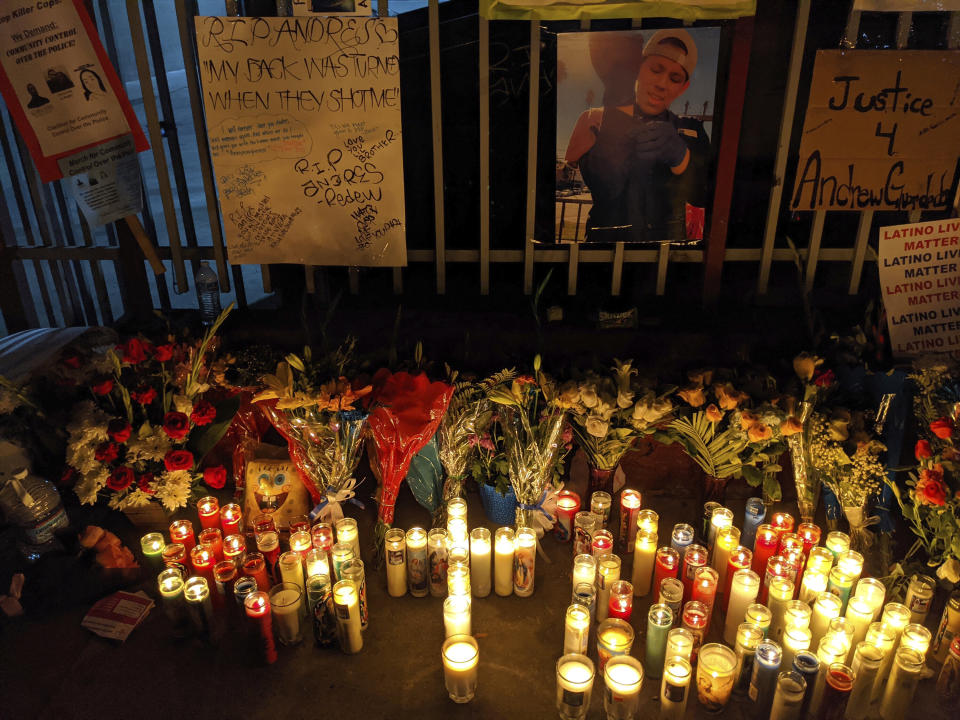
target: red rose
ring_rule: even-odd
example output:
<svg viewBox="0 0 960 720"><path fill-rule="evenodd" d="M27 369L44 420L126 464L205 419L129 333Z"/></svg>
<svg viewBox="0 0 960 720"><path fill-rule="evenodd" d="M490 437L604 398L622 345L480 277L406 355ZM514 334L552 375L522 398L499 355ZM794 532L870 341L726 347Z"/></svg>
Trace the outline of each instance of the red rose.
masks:
<svg viewBox="0 0 960 720"><path fill-rule="evenodd" d="M120 347L122 354L123 361L132 364L139 364L143 362L147 359L147 351L148 345L142 341L136 338L131 338L128 342Z"/></svg>
<svg viewBox="0 0 960 720"><path fill-rule="evenodd" d="M96 395L100 396L104 396L110 393L114 386L114 381L110 377L96 384L91 387L92 392Z"/></svg>
<svg viewBox="0 0 960 720"><path fill-rule="evenodd" d="M69 354L61 357L61 362L64 366L74 370L79 369L81 364L81 360L79 356L74 354Z"/></svg>
<svg viewBox="0 0 960 720"><path fill-rule="evenodd" d="M171 450L165 455L164 462L166 470L171 472L181 470L189 470L193 467L194 461L192 453L186 450Z"/></svg>
<svg viewBox="0 0 960 720"><path fill-rule="evenodd" d="M116 443L112 442L104 442L97 447L95 451L95 459L100 462L107 463L111 462L117 459L118 455L118 447Z"/></svg>
<svg viewBox="0 0 960 720"><path fill-rule="evenodd" d="M153 484L155 478L153 473L148 472L141 475L140 476L137 482L138 489L148 494L154 495L156 491L150 487L152 482Z"/></svg>
<svg viewBox="0 0 960 720"><path fill-rule="evenodd" d="M124 443L130 438L132 430L131 425L123 419L114 419L109 422L107 429L108 434L113 441L117 443Z"/></svg>
<svg viewBox="0 0 960 720"><path fill-rule="evenodd" d="M127 488L134 482L135 474L133 470L126 466L119 466L113 470L106 483L106 486L113 491L121 491Z"/></svg>
<svg viewBox="0 0 960 720"><path fill-rule="evenodd" d="M936 506L944 506L948 495L948 490L945 484L940 480L933 477L926 477L922 476L918 482L915 489L916 500L921 504Z"/></svg>
<svg viewBox="0 0 960 720"><path fill-rule="evenodd" d="M174 349L172 344L157 345L153 349L154 358L159 362L166 362L172 359Z"/></svg>
<svg viewBox="0 0 960 720"><path fill-rule="evenodd" d="M227 473L224 467L222 465L204 469L203 476L204 482L210 487L214 489L220 489L224 487L227 479Z"/></svg>
<svg viewBox="0 0 960 720"><path fill-rule="evenodd" d="M942 417L930 423L930 430L938 437L942 439L949 439L953 432L953 426L950 420L946 417Z"/></svg>
<svg viewBox="0 0 960 720"><path fill-rule="evenodd" d="M835 380L835 375L833 371L828 369L814 377L813 382L817 387L827 387L833 384Z"/></svg>
<svg viewBox="0 0 960 720"><path fill-rule="evenodd" d="M157 393L155 389L151 387L142 387L131 393L131 398L140 405L149 405L156 399Z"/></svg>
<svg viewBox="0 0 960 720"><path fill-rule="evenodd" d="M932 449L929 442L921 439L916 443L915 450L915 456L918 461L932 457Z"/></svg>
<svg viewBox="0 0 960 720"><path fill-rule="evenodd" d="M57 485L63 487L72 487L76 481L78 473L72 466L66 466Z"/></svg>
<svg viewBox="0 0 960 720"><path fill-rule="evenodd" d="M217 413L216 409L212 404L205 400L201 400L195 405L189 419L197 426L202 426L211 423L216 417Z"/></svg>
<svg viewBox="0 0 960 720"><path fill-rule="evenodd" d="M181 440L188 434L190 421L187 415L180 412L173 411L168 413L164 416L163 423L163 428L167 435L173 440Z"/></svg>

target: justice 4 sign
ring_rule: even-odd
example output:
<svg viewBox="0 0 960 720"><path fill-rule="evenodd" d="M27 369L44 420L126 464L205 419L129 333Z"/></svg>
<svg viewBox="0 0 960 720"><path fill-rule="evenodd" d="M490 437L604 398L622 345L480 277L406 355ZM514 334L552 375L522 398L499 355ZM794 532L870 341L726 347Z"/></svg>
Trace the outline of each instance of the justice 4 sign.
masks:
<svg viewBox="0 0 960 720"><path fill-rule="evenodd" d="M878 265L892 348L895 357L935 352L960 353L960 219L949 219L880 228Z"/></svg>

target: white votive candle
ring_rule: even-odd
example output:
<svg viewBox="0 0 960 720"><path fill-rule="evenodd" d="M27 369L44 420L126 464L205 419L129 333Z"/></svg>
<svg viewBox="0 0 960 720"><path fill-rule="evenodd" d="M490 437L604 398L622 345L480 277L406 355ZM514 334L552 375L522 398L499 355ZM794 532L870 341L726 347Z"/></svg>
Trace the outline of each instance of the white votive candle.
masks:
<svg viewBox="0 0 960 720"><path fill-rule="evenodd" d="M590 624L590 612L588 607L575 603L568 607L565 616L565 624L563 650L564 654L573 653L586 654L589 640Z"/></svg>
<svg viewBox="0 0 960 720"><path fill-rule="evenodd" d="M338 638L343 653L352 654L358 653L363 647L362 627L359 606L359 594L356 586L351 580L342 580L333 585L333 597L337 622Z"/></svg>
<svg viewBox="0 0 960 720"><path fill-rule="evenodd" d="M565 720L582 720L587 717L589 711L594 675L594 664L584 653L565 653L557 662L557 682L556 705L559 716Z"/></svg>
<svg viewBox="0 0 960 720"><path fill-rule="evenodd" d="M579 554L574 559L572 577L572 582L574 590L580 583L585 583L592 586L596 584L596 571L597 567L596 558L591 554Z"/></svg>
<svg viewBox="0 0 960 720"><path fill-rule="evenodd" d="M336 522L337 543L349 544L353 549L355 558L361 558L358 530L357 521L353 518L342 518Z"/></svg>
<svg viewBox="0 0 960 720"><path fill-rule="evenodd" d="M471 610L471 600L469 596L457 595L451 595L444 600L443 607L443 614L445 633L446 638L456 635L472 635Z"/></svg>
<svg viewBox="0 0 960 720"><path fill-rule="evenodd" d="M442 647L442 660L444 672L445 685L451 699L457 703L466 703L473 699L477 685L478 646L475 639L468 635L455 635L446 639Z"/></svg>
<svg viewBox="0 0 960 720"><path fill-rule="evenodd" d="M479 527L470 532L471 570L471 582L473 594L478 597L485 597L489 595L491 590L491 533L487 528Z"/></svg>
<svg viewBox="0 0 960 720"><path fill-rule="evenodd" d="M865 639L869 626L873 621L872 607L868 600L858 596L854 596L849 600L846 612L844 617L852 624L854 631L851 641L851 651L857 644Z"/></svg>
<svg viewBox="0 0 960 720"><path fill-rule="evenodd" d="M507 527L501 527L495 532L494 583L494 588L497 595L506 596L513 594L513 571L515 544L515 538L514 531Z"/></svg>
<svg viewBox="0 0 960 720"><path fill-rule="evenodd" d="M406 549L405 532L399 528L391 528L386 533L384 537L386 556L386 570L388 594L392 597L400 597L406 594L407 590Z"/></svg>
<svg viewBox="0 0 960 720"><path fill-rule="evenodd" d="M731 646L735 644L737 628L743 622L747 606L754 603L759 592L760 582L759 575L751 570L744 569L735 572L731 583L730 596L724 630L724 641Z"/></svg>

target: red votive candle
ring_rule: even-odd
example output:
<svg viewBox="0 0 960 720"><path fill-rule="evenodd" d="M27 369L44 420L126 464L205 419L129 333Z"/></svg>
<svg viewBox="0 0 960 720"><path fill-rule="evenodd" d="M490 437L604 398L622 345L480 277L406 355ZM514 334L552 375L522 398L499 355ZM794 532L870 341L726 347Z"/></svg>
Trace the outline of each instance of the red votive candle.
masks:
<svg viewBox="0 0 960 720"><path fill-rule="evenodd" d="M762 578L765 571L767 562L769 558L775 555L779 542L779 533L771 524L761 524L757 530L753 551L752 568Z"/></svg>
<svg viewBox="0 0 960 720"><path fill-rule="evenodd" d="M795 523L793 516L785 512L777 512L772 515L770 524L780 533L792 533L794 529Z"/></svg>
<svg viewBox="0 0 960 720"><path fill-rule="evenodd" d="M177 543L182 544L185 548L188 554L196 544L196 540L193 527L191 522L187 520L176 520L169 526L169 532L172 543Z"/></svg>
<svg viewBox="0 0 960 720"><path fill-rule="evenodd" d="M692 599L693 586L695 574L698 568L706 566L708 562L708 553L705 547L693 544L687 547L684 554L683 567L680 578L684 586L684 591L683 602L685 603Z"/></svg>
<svg viewBox="0 0 960 720"><path fill-rule="evenodd" d="M213 527L202 530L198 536L198 543L202 546L208 547L213 554L217 562L224 560L222 533L219 527Z"/></svg>
<svg viewBox="0 0 960 720"><path fill-rule="evenodd" d="M635 542L637 530L637 519L642 503L642 497L639 491L632 489L624 489L621 494L620 503L620 512L618 537L620 545L624 553L633 553L635 548Z"/></svg>
<svg viewBox="0 0 960 720"><path fill-rule="evenodd" d="M242 563L244 553L246 549L246 542L244 537L239 534L235 534L227 536L223 540L223 555L225 560L232 561L239 569Z"/></svg>
<svg viewBox="0 0 960 720"><path fill-rule="evenodd" d="M691 601L684 604L681 619L681 627L685 628L692 633L694 640L690 658L691 663L696 662L699 648L702 644L705 636L709 613L707 608L701 603L697 601Z"/></svg>
<svg viewBox="0 0 960 720"><path fill-rule="evenodd" d="M162 558L165 565L169 567L174 566L182 566L185 570L189 564L186 546L180 543L172 543L166 545L162 552Z"/></svg>
<svg viewBox="0 0 960 720"><path fill-rule="evenodd" d="M216 497L210 496L204 496L197 503L197 510L202 529L210 528L219 526L219 513L220 509L219 502Z"/></svg>
<svg viewBox="0 0 960 720"><path fill-rule="evenodd" d="M332 526L328 523L322 522L314 525L311 530L312 541L314 547L325 551L329 554L334 542L334 534Z"/></svg>
<svg viewBox="0 0 960 720"><path fill-rule="evenodd" d="M610 588L610 596L608 606L608 615L612 618L617 618L629 622L632 613L633 601L633 587L631 583L622 579L613 583Z"/></svg>
<svg viewBox="0 0 960 720"><path fill-rule="evenodd" d="M790 577L792 567L787 559L780 556L774 556L768 559L763 581L759 590L757 602L761 604L767 604L768 598L769 587L771 580L775 577Z"/></svg>
<svg viewBox="0 0 960 720"><path fill-rule="evenodd" d="M263 591L256 591L248 594L244 601L244 607L246 615L252 621L251 640L251 647L254 657L260 662L271 664L277 660L277 655L272 626L271 607L268 594Z"/></svg>
<svg viewBox="0 0 960 720"><path fill-rule="evenodd" d="M213 572L213 567L216 561L212 552L208 547L201 545L196 545L190 552L191 563L194 570L194 574L205 578L211 587L215 584L215 580Z"/></svg>
<svg viewBox="0 0 960 720"><path fill-rule="evenodd" d="M241 533L242 513L240 505L233 503L223 506L220 510L220 524L224 537Z"/></svg>
<svg viewBox="0 0 960 720"><path fill-rule="evenodd" d="M253 525L252 530L255 535L268 531L277 531L276 521L271 513L260 513L253 518Z"/></svg>
<svg viewBox="0 0 960 720"><path fill-rule="evenodd" d="M678 552L671 547L662 547L657 550L655 558L654 575L653 587L659 589L664 578L677 578L680 565L680 557Z"/></svg>
<svg viewBox="0 0 960 720"><path fill-rule="evenodd" d="M821 528L815 524L811 523L801 523L797 529L797 533L802 540L804 555L808 556L811 548L819 544L821 538L822 532Z"/></svg>
<svg viewBox="0 0 960 720"><path fill-rule="evenodd" d="M591 545L592 549L592 553L595 558L599 558L601 555L613 552L613 536L609 531L601 529L595 532L593 536Z"/></svg>
<svg viewBox="0 0 960 720"><path fill-rule="evenodd" d="M562 490L557 496L557 503L556 508L557 522L554 528L555 538L560 542L571 542L573 534L573 525L574 517L581 507L581 500L577 493L567 490Z"/></svg>
<svg viewBox="0 0 960 720"><path fill-rule="evenodd" d="M719 579L719 575L716 570L711 567L707 566L696 569L693 585L692 599L702 603L708 608L708 614L707 623L704 628L704 634L708 632L710 620L712 616Z"/></svg>
<svg viewBox="0 0 960 720"><path fill-rule="evenodd" d="M289 533L292 534L298 532L305 532L309 533L311 528L309 517L306 515L297 515L290 518L289 525Z"/></svg>
<svg viewBox="0 0 960 720"><path fill-rule="evenodd" d="M270 584L267 572L265 559L261 553L257 552L247 553L243 561L243 574L254 578L257 583L258 589L269 590Z"/></svg>
<svg viewBox="0 0 960 720"><path fill-rule="evenodd" d="M726 614L729 602L731 588L733 575L736 571L751 568L753 554L751 550L743 546L738 546L731 554L728 560L727 571L723 587L721 591L721 606L724 614Z"/></svg>

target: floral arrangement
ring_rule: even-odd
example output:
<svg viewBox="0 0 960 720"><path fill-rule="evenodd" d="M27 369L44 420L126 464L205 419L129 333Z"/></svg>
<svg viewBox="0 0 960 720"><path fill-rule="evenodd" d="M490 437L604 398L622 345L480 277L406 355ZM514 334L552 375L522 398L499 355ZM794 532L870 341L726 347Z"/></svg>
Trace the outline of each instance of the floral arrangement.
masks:
<svg viewBox="0 0 960 720"><path fill-rule="evenodd" d="M223 488L227 475L223 466L200 469L202 459L225 432L237 407L229 401L216 406L206 399L212 356L216 347L216 334L232 308L231 304L198 342L169 336L159 345L135 336L92 362L110 371L95 377L89 389L92 398L77 405L68 426L67 467L65 477L75 482L74 489L82 504L92 504L105 495L111 508L124 510L159 502L168 512L184 506L202 479L211 488Z"/></svg>
<svg viewBox="0 0 960 720"><path fill-rule="evenodd" d="M690 458L698 464L705 474L705 500L722 500L726 485L730 478L743 477L752 486L762 486L766 496L777 502L782 496L776 476L782 469L777 462L786 448L785 437L800 430L799 424L789 420L783 409L768 401L751 406L751 395L735 386L735 378L720 380L721 373L710 370L698 370L688 374L689 385L676 392L685 404L677 407L678 416L654 434L662 442L679 444ZM775 389L769 376L762 375L755 378L749 378L750 382L770 390Z"/></svg>

